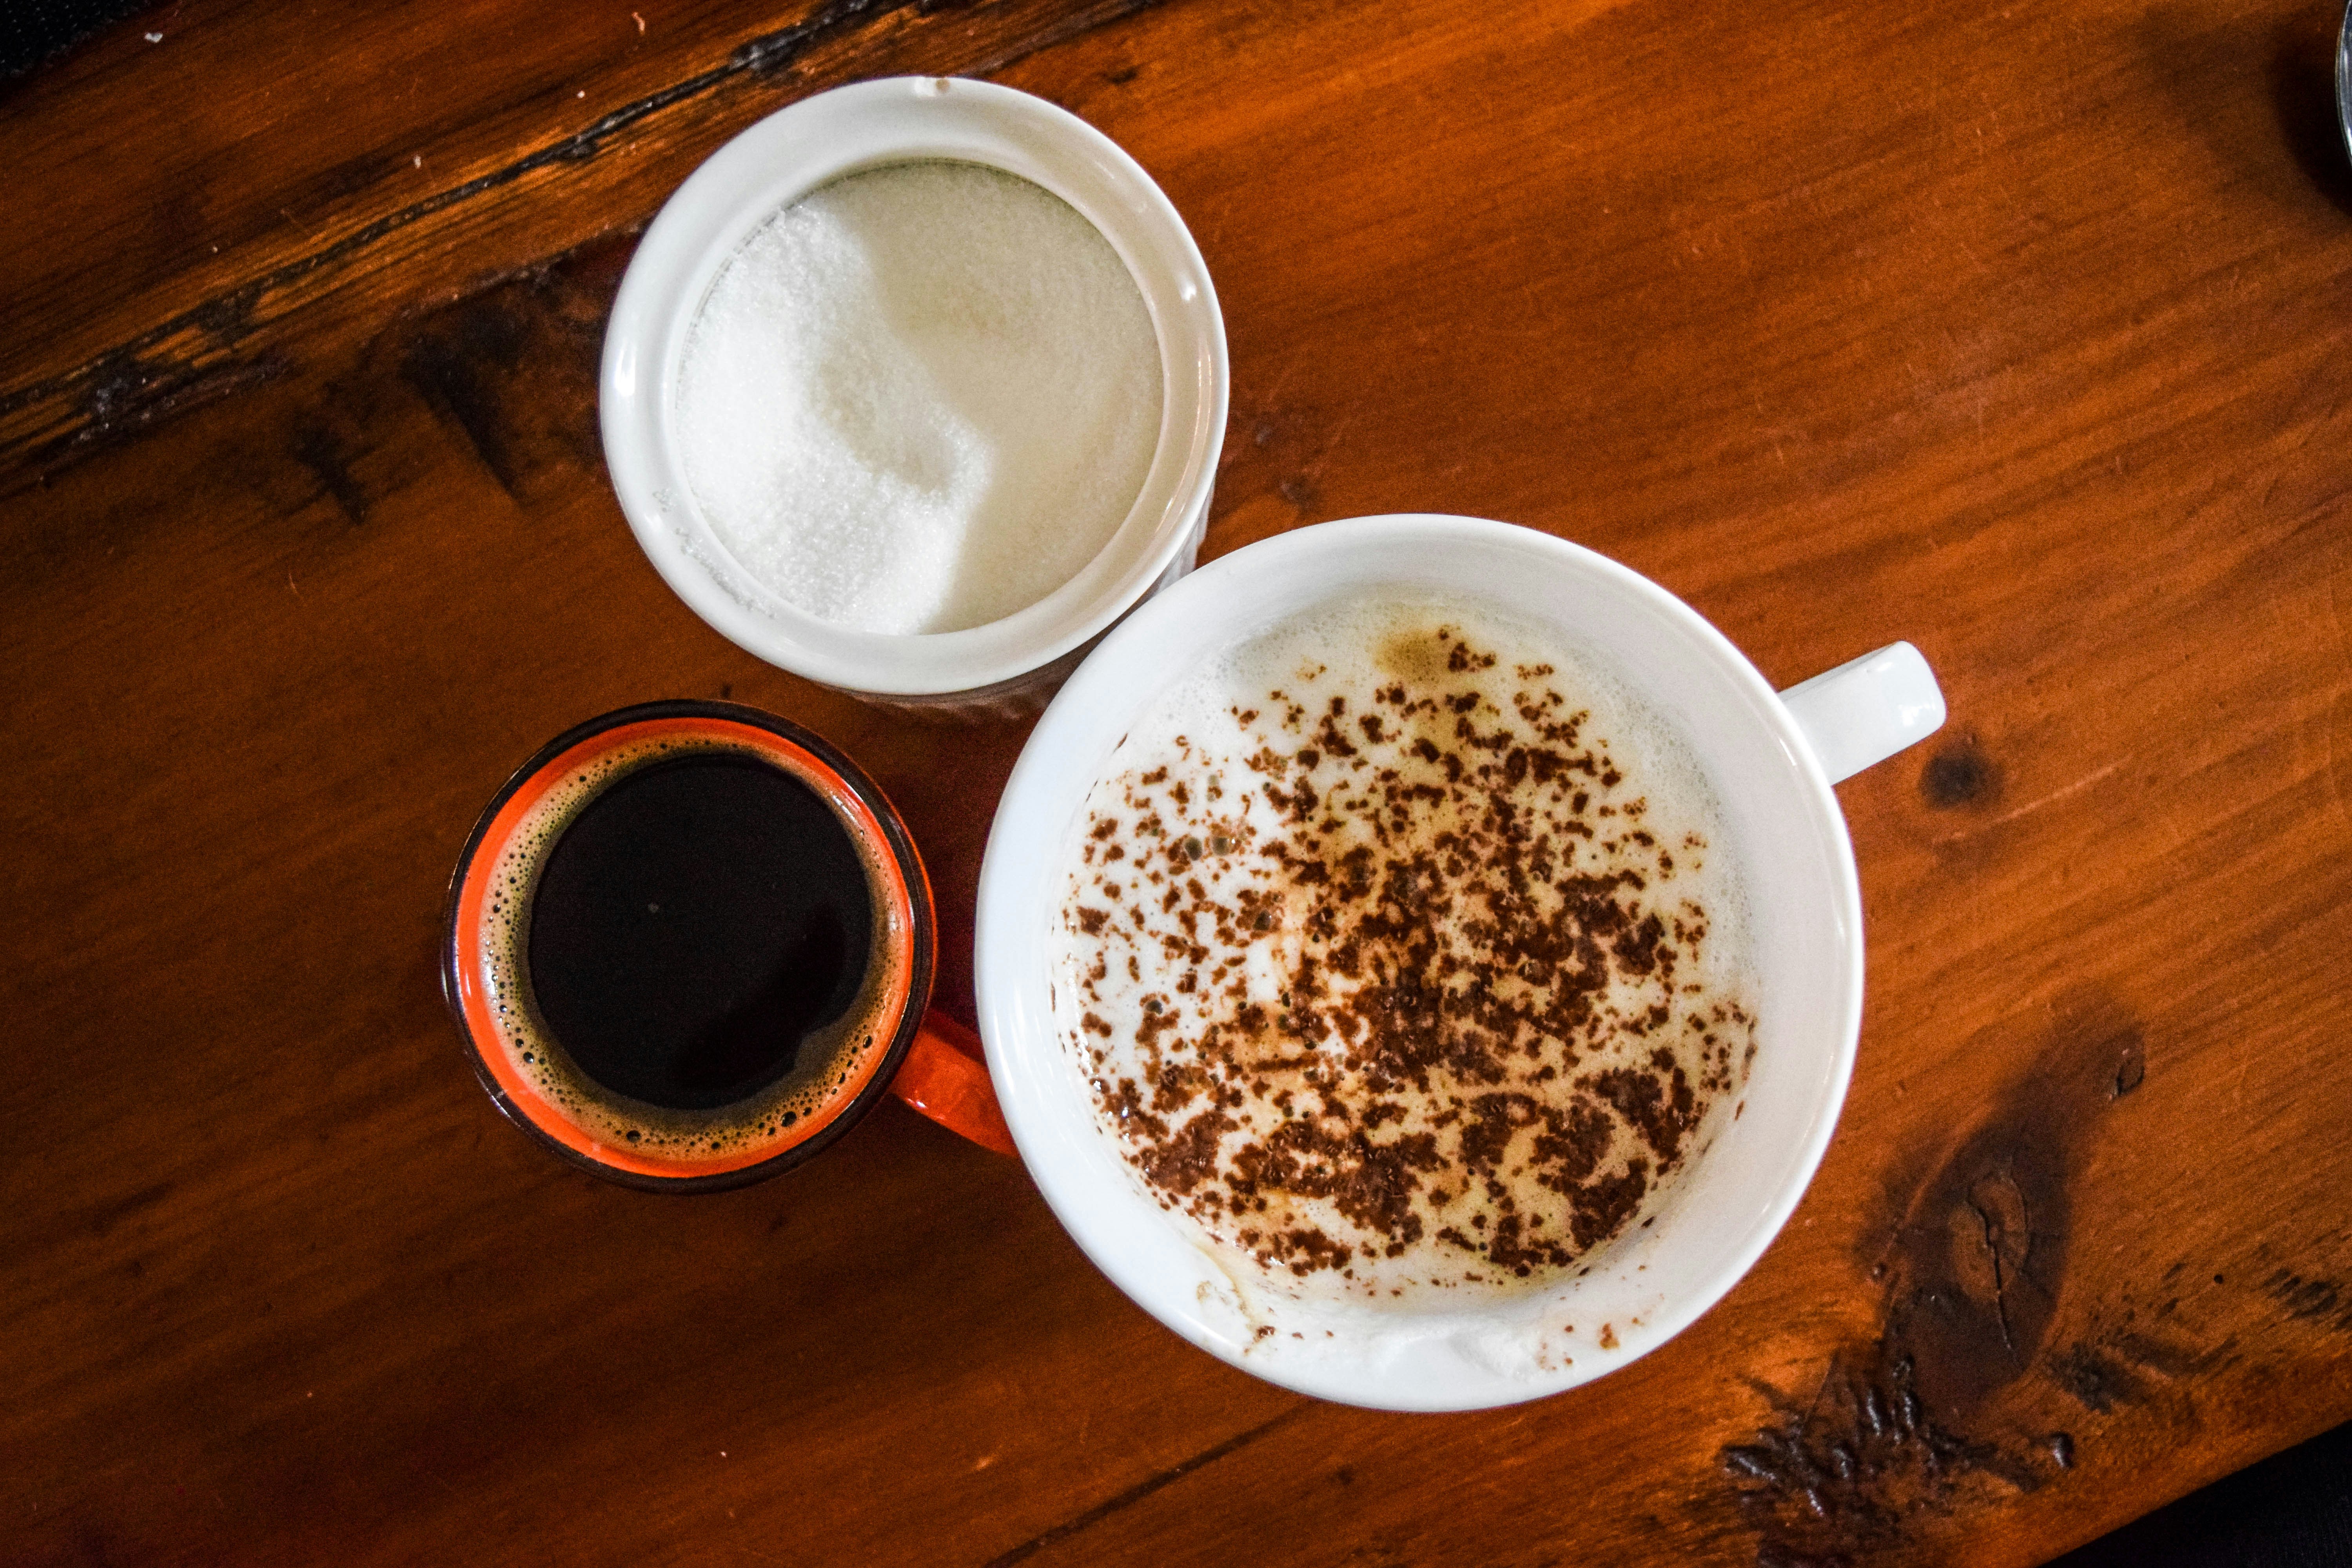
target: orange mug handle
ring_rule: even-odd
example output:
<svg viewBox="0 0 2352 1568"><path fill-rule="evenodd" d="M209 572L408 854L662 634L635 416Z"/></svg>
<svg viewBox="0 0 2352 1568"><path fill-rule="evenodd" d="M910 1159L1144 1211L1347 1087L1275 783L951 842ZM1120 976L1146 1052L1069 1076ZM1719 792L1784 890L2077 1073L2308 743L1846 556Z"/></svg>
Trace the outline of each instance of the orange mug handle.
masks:
<svg viewBox="0 0 2352 1568"><path fill-rule="evenodd" d="M975 1032L934 1007L927 1012L890 1087L896 1096L916 1110L972 1142L1006 1156L1018 1156L986 1067L982 1041Z"/></svg>

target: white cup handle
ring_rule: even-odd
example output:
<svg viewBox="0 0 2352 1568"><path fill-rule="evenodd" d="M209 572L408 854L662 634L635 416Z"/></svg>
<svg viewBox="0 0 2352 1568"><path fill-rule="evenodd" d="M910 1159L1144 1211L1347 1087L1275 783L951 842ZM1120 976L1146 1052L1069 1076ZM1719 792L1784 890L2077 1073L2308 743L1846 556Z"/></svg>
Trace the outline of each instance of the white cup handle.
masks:
<svg viewBox="0 0 2352 1568"><path fill-rule="evenodd" d="M1779 693L1833 784L1933 734L1945 721L1948 709L1933 672L1921 654L1908 642L1897 642L1856 658Z"/></svg>

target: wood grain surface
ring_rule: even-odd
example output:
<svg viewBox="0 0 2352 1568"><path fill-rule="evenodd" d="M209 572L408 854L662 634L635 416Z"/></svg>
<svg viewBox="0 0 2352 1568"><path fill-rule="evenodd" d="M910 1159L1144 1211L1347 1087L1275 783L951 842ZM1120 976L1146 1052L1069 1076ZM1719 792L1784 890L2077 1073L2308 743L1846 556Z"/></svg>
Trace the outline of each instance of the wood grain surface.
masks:
<svg viewBox="0 0 2352 1568"><path fill-rule="evenodd" d="M2033 1563L2352 1415L2352 180L2333 127L2326 5L2087 0L2062 6L1618 3L604 0L306 6L184 0L132 19L0 99L0 702L9 1070L0 1081L0 1559L12 1563ZM638 231L697 161L757 118L829 85L896 72L980 74L1065 104L1129 148L1191 223L1223 297L1234 398L1207 554L1317 520L1405 509L1519 521L1613 554L1687 597L1782 685L1901 636L1937 665L1953 717L1934 742L1841 786L1868 904L1870 1000L1839 1136L1788 1230L1722 1305L1645 1361L1578 1392L1492 1414L1402 1417L1303 1400L1194 1352L1125 1300L1061 1232L1023 1172L887 1103L818 1163L759 1188L683 1201L624 1191L560 1167L499 1117L463 1063L435 980L445 879L480 805L541 741L592 713L656 696L732 696L811 724L867 764L915 827L941 898L941 1005L970 1018L972 893L990 814L1024 731L923 726L804 684L734 650L667 593L635 547L603 474L593 412L601 321Z"/></svg>

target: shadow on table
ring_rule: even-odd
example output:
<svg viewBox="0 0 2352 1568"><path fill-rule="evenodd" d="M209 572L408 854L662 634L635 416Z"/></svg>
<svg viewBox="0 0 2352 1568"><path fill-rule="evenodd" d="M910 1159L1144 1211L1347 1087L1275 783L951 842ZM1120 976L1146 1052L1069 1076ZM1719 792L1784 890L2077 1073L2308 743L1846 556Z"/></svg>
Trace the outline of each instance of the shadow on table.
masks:
<svg viewBox="0 0 2352 1568"><path fill-rule="evenodd" d="M0 87L49 61L105 27L152 6L155 0L47 0L38 4L0 5Z"/></svg>
<svg viewBox="0 0 2352 1568"><path fill-rule="evenodd" d="M2352 1563L2352 1424L2348 1424L2205 1488L2053 1562L2049 1568L2340 1568Z"/></svg>
<svg viewBox="0 0 2352 1568"><path fill-rule="evenodd" d="M2341 13L2334 5L2321 5L2281 24L2273 36L2269 78L2272 100L2282 134L2299 168L2341 213L2352 217L2352 160L2348 158L2336 100L2336 63Z"/></svg>

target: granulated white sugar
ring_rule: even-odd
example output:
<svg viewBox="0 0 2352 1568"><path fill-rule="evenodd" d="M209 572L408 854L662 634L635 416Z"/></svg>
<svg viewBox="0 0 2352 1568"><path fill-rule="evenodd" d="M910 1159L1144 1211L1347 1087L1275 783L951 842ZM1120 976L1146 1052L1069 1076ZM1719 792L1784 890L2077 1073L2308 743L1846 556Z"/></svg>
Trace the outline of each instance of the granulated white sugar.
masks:
<svg viewBox="0 0 2352 1568"><path fill-rule="evenodd" d="M784 207L741 247L717 279L691 331L677 386L676 414L688 480L705 518L741 565L792 606L852 629L898 634L956 631L998 620L1045 598L1092 561L1126 519L1153 459L1161 414L1161 366L1153 326L1136 284L1114 249L1083 216L1034 183L973 164L931 162L889 165L838 180Z"/></svg>

